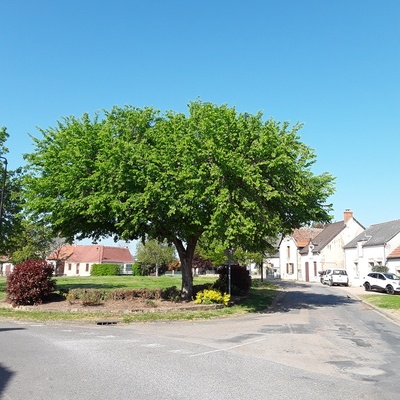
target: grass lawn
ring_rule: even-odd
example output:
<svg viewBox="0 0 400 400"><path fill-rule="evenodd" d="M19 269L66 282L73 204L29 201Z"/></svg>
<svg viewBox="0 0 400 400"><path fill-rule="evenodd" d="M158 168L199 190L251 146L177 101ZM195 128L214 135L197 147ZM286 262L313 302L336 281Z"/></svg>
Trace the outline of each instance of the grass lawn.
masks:
<svg viewBox="0 0 400 400"><path fill-rule="evenodd" d="M0 277L0 300L3 300L6 296L6 278L4 277Z"/></svg>
<svg viewBox="0 0 400 400"><path fill-rule="evenodd" d="M274 285L266 282L259 283L250 289L248 297L235 306L212 310L161 312L156 311L134 314L125 314L118 316L126 323L138 321L206 319L266 311L278 292ZM57 278L56 291L62 289L93 288L107 290L119 289L162 288L174 286L181 287L181 277L162 276L156 277L109 276L105 277L63 277ZM93 321L105 318L115 318L119 315L103 313L65 312L47 311L26 311L9 308L0 308L0 317L41 321L61 320L66 321ZM216 277L194 277L194 285L213 282ZM5 277L0 277L0 300L6 298L6 281Z"/></svg>
<svg viewBox="0 0 400 400"><path fill-rule="evenodd" d="M367 302L372 304L377 307L381 308L397 310L400 310L400 295L391 295L373 294L370 294L366 295L362 295L361 297Z"/></svg>

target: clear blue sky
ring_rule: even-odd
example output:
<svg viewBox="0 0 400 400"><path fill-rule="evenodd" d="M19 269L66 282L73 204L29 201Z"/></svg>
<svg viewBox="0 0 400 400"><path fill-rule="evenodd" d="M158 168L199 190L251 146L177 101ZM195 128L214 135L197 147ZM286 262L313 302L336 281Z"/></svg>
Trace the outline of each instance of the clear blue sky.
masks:
<svg viewBox="0 0 400 400"><path fill-rule="evenodd" d="M336 193L331 199L334 206L334 220L341 220L345 209L350 208L364 226L400 218L400 187L398 183L400 136L400 0L388 0L164 0L0 0L0 126L6 126L10 135L8 160L11 169L23 164L22 154L33 150L29 134L41 136L35 127L48 128L64 116L91 113L117 105L152 106L161 110L186 111L188 102L198 99L236 107L237 111L254 113L262 109L266 118L272 117L281 121L304 122L300 138L317 152L316 174L326 171L336 176Z"/></svg>

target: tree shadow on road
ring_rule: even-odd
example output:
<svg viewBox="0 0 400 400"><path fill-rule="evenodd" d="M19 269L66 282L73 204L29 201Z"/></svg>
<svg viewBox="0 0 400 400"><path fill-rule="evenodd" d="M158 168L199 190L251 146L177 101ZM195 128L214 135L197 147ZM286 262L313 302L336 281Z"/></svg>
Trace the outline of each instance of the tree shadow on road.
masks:
<svg viewBox="0 0 400 400"><path fill-rule="evenodd" d="M7 385L11 379L14 374L15 373L11 371L5 367L0 364L0 398L2 398L2 394L3 394Z"/></svg>
<svg viewBox="0 0 400 400"><path fill-rule="evenodd" d="M265 312L288 312L292 310L307 309L313 309L327 307L345 306L359 302L360 300L339 289L338 294L326 293L320 291L313 292L307 291L315 285L312 284L280 281L282 282L276 282L279 289L274 300Z"/></svg>

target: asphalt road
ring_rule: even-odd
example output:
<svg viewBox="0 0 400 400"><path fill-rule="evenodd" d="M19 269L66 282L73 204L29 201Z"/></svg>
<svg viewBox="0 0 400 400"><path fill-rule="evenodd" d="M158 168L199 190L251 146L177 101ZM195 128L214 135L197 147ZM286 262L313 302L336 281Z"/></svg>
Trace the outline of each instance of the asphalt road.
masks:
<svg viewBox="0 0 400 400"><path fill-rule="evenodd" d="M0 320L0 398L18 400L56 399L60 400L107 399L180 399L222 400L293 399L397 399L400 385L400 326L348 294L344 289L313 284L298 284L282 283L286 290L274 309L257 315L199 322L146 323L106 326L53 323L41 324Z"/></svg>

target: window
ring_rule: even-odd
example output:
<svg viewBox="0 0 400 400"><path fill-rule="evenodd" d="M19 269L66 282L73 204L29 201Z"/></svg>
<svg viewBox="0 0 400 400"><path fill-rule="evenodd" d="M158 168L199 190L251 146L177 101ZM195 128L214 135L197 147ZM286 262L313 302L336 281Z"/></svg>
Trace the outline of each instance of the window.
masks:
<svg viewBox="0 0 400 400"><path fill-rule="evenodd" d="M78 262L76 265L76 274L79 275L79 268L80 264Z"/></svg>
<svg viewBox="0 0 400 400"><path fill-rule="evenodd" d="M286 266L287 274L294 274L294 264L292 263L287 263Z"/></svg>
<svg viewBox="0 0 400 400"><path fill-rule="evenodd" d="M290 260L290 246L287 246L287 259Z"/></svg>
<svg viewBox="0 0 400 400"><path fill-rule="evenodd" d="M314 276L315 276L319 275L317 273L317 262L315 261L313 262L314 270Z"/></svg>
<svg viewBox="0 0 400 400"><path fill-rule="evenodd" d="M358 262L353 263L355 264L355 269L354 267L356 277L360 276L359 275L359 271Z"/></svg>
<svg viewBox="0 0 400 400"><path fill-rule="evenodd" d="M86 263L86 268L85 269L87 273L89 270L89 265L90 264Z"/></svg>
<svg viewBox="0 0 400 400"><path fill-rule="evenodd" d="M70 262L68 265L68 269L70 272L72 268L72 264Z"/></svg>

